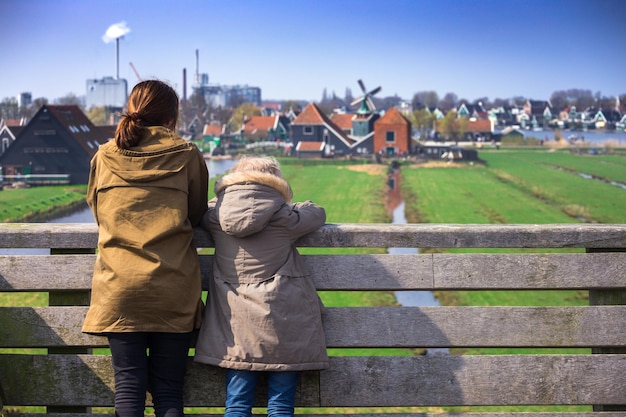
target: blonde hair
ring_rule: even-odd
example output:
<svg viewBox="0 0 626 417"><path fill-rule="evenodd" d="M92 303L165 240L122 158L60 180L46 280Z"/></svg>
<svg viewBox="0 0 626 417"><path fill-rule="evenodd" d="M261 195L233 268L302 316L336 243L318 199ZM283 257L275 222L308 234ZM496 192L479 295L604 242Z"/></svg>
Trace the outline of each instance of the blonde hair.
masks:
<svg viewBox="0 0 626 417"><path fill-rule="evenodd" d="M272 157L242 157L232 168L230 171L231 173L247 171L254 171L268 173L280 178L283 178L278 161Z"/></svg>

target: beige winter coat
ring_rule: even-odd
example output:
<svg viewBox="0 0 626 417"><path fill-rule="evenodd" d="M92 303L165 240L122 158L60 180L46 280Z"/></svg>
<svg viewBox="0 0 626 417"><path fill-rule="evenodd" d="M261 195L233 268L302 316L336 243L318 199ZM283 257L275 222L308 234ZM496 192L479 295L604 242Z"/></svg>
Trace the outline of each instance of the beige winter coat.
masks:
<svg viewBox="0 0 626 417"><path fill-rule="evenodd" d="M195 146L165 127L150 127L137 146L129 150L119 149L113 141L101 146L92 159L87 199L99 228L98 253L94 269L91 302L82 330L88 333L121 332L162 332L185 333L199 327L203 307L201 299L201 276L196 248L193 240L192 227L199 223L207 207L208 174L206 164L201 154Z"/></svg>
<svg viewBox="0 0 626 417"><path fill-rule="evenodd" d="M296 371L328 368L328 360L321 316L323 307L312 282L294 245L296 239L317 229L325 223L325 210L310 201L290 204L291 191L287 182L270 174L249 171L227 174L215 187L217 198L209 201L209 211L205 214L202 224L214 237L216 248L213 266L214 277L210 284L206 311L196 347L195 361L232 369L260 371Z"/></svg>

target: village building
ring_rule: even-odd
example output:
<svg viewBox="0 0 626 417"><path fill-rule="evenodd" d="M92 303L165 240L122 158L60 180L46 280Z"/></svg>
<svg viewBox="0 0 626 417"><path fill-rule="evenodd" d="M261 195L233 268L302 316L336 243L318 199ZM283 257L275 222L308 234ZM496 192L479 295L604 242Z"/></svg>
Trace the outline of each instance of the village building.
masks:
<svg viewBox="0 0 626 417"><path fill-rule="evenodd" d="M0 157L0 173L6 181L11 178L20 179L32 184L66 183L73 184L86 184L88 181L90 161L100 145L105 143L114 136L115 126L95 126L77 105L43 105Z"/></svg>
<svg viewBox="0 0 626 417"><path fill-rule="evenodd" d="M494 125L494 121L487 119L480 119L478 120L468 120L466 127L466 139L471 141L484 142L490 141L493 139Z"/></svg>
<svg viewBox="0 0 626 417"><path fill-rule="evenodd" d="M15 140L23 128L24 126L20 121L12 120L2 120L0 123L0 157Z"/></svg>
<svg viewBox="0 0 626 417"><path fill-rule="evenodd" d="M288 138L290 121L288 117L276 114L269 116L253 116L246 120L244 120L242 127L242 134L244 139L248 142L261 141L275 141L277 140L284 141Z"/></svg>
<svg viewBox="0 0 626 417"><path fill-rule="evenodd" d="M411 124L407 118L396 108L390 108L374 125L374 151L383 154L391 156L408 154L412 149Z"/></svg>
<svg viewBox="0 0 626 417"><path fill-rule="evenodd" d="M355 117L355 113L334 113L330 116L330 120L334 123L346 133L346 135L351 136L353 133L353 120Z"/></svg>
<svg viewBox="0 0 626 417"><path fill-rule="evenodd" d="M547 128L549 123L553 118L551 101L539 100L527 100L523 107L523 113L527 116L519 120L523 122L523 126L527 126L527 123L530 122L531 126L536 129L540 127Z"/></svg>

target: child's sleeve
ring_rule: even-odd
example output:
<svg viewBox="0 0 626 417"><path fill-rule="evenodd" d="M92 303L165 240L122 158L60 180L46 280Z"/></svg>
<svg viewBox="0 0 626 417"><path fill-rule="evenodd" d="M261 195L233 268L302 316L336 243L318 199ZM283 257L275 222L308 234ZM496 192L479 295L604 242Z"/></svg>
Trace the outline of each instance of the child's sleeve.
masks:
<svg viewBox="0 0 626 417"><path fill-rule="evenodd" d="M290 227L293 238L297 239L302 236L316 230L325 224L326 220L326 214L324 208L310 201L292 203L290 215Z"/></svg>

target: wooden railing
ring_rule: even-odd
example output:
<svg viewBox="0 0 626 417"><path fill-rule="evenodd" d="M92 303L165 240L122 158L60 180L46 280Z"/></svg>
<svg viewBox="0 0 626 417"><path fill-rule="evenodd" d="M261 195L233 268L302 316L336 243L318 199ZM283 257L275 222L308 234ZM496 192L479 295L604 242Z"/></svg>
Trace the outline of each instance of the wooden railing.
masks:
<svg viewBox="0 0 626 417"><path fill-rule="evenodd" d="M327 408L354 407L390 407L388 413L394 413L394 407L446 407L450 406L589 405L584 411L525 412L522 416L626 416L626 231L626 225L447 225L329 224L297 242L301 247L412 248L477 248L478 253L355 254L304 255L318 291L336 291L583 290L589 292L589 306L546 306L328 307L324 317L328 347L415 348L553 348L549 354L369 356L332 356L330 370L304 373L298 392L297 406L310 413L329 412ZM25 302L0 308L0 402L4 413L35 413L27 406L45 406L44 412L63 415L92 413L94 407L113 406L113 376L109 356L91 354L91 348L106 347L106 339L82 334L80 330L88 302L97 236L96 226L87 224L0 224L0 248L50 248L50 255L0 255L0 293L44 292L49 294L48 306L35 306ZM190 362L185 398L187 407L223 407L224 396L223 370ZM515 412L478 412L453 414L457 416L513 416ZM196 229L198 247L213 247L209 234ZM211 275L211 255L200 255L205 282ZM564 348L584 348L583 353L562 354ZM554 248L581 248L571 253L555 253ZM513 248L506 253L495 253L488 248ZM398 415L428 416L426 411ZM265 404L261 392L257 404Z"/></svg>

